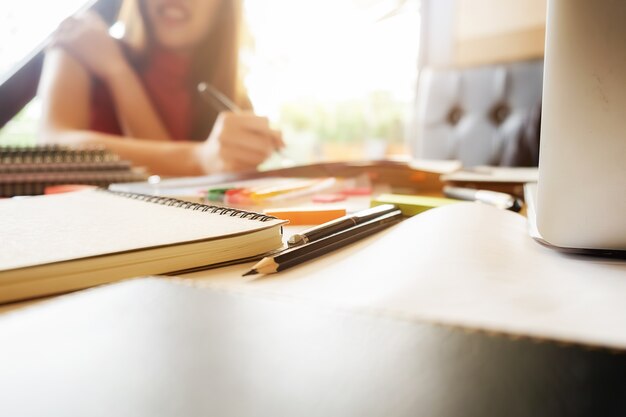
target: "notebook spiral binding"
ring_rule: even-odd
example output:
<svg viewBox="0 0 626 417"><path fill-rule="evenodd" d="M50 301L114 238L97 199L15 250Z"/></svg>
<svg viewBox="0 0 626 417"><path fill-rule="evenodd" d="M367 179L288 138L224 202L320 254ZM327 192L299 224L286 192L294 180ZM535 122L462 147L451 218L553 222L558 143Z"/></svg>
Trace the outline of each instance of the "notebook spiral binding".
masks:
<svg viewBox="0 0 626 417"><path fill-rule="evenodd" d="M232 217L237 217L251 220L255 220L263 222L276 219L276 217L271 216L254 212L225 207L195 203L174 198L127 192L118 191L114 191L106 189L98 189L105 192L124 197L146 202L197 211L205 212L209 212L213 214L224 215L228 215Z"/></svg>
<svg viewBox="0 0 626 417"><path fill-rule="evenodd" d="M120 160L118 156L105 148L99 147L71 148L71 147L56 145L38 145L36 146L0 146L0 161L4 164L63 163L112 162Z"/></svg>

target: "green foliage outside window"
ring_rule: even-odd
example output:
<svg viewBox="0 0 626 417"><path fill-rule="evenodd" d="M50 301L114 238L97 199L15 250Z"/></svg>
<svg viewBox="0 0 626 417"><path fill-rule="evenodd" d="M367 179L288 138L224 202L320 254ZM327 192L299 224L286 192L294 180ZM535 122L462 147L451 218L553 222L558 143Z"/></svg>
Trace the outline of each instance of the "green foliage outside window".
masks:
<svg viewBox="0 0 626 417"><path fill-rule="evenodd" d="M37 128L38 123L37 121L38 117L33 110L34 104L32 102L23 109L9 122L0 130L0 145L5 146L23 146L34 145L36 142Z"/></svg>
<svg viewBox="0 0 626 417"><path fill-rule="evenodd" d="M369 139L383 140L393 143L399 143L403 141L406 109L405 105L393 99L388 92L375 92L365 99L355 99L332 104L324 104L313 101L304 101L286 104L282 106L280 117L280 126L296 132L308 132L314 134L316 138L322 142L357 144Z"/></svg>

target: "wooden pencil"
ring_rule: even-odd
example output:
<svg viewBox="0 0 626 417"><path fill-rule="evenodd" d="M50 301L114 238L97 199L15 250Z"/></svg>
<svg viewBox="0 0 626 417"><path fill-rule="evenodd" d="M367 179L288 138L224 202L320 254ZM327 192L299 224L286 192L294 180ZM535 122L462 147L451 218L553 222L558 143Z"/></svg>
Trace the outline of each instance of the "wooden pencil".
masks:
<svg viewBox="0 0 626 417"><path fill-rule="evenodd" d="M397 210L374 219L313 242L286 250L275 256L264 258L256 264L250 271L246 272L243 276L259 274L269 274L278 272L287 269L318 257L371 235L392 225L398 222L402 219L402 212Z"/></svg>

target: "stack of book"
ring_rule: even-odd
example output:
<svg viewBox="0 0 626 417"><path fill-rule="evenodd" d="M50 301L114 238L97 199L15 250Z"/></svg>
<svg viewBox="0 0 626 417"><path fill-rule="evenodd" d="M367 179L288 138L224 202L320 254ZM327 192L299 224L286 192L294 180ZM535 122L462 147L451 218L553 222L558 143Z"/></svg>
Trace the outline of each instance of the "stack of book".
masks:
<svg viewBox="0 0 626 417"><path fill-rule="evenodd" d="M77 149L54 145L29 147L0 147L0 197L10 197L18 195L34 195L43 194L46 187L67 184L81 184L105 187L114 182L127 182L142 181L147 178L147 174L142 170L132 167L129 161L122 160L115 154L105 149L99 148Z"/></svg>

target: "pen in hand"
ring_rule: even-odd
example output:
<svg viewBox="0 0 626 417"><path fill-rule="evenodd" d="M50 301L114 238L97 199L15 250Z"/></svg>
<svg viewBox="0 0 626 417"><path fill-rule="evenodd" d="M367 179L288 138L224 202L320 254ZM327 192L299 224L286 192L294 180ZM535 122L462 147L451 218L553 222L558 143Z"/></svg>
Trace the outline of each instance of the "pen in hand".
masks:
<svg viewBox="0 0 626 417"><path fill-rule="evenodd" d="M212 106L215 110L220 111L229 111L235 113L241 113L242 109L226 96L210 84L204 82L198 83L198 91L206 102Z"/></svg>
<svg viewBox="0 0 626 417"><path fill-rule="evenodd" d="M227 111L237 114L243 113L243 110L229 98L209 83L203 82L200 82L197 87L198 91L204 100L218 112ZM282 155L282 149L275 139L274 144L274 150Z"/></svg>

